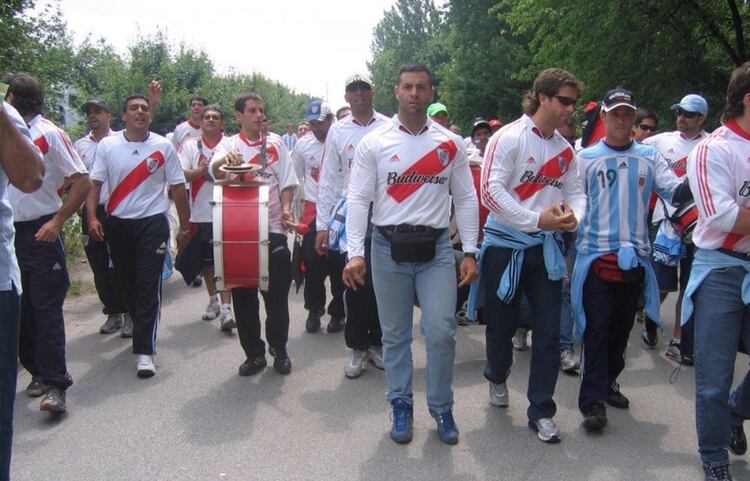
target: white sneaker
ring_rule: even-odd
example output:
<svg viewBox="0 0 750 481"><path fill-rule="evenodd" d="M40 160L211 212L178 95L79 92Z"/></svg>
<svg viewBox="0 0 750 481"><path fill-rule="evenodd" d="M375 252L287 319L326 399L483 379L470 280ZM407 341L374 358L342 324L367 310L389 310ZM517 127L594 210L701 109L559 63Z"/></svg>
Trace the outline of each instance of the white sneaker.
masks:
<svg viewBox="0 0 750 481"><path fill-rule="evenodd" d="M561 369L564 372L570 374L576 374L580 366L579 362L576 358L573 349L569 348L561 351L560 359Z"/></svg>
<svg viewBox="0 0 750 481"><path fill-rule="evenodd" d="M529 349L529 346L527 341L527 337L528 331L524 328L518 328L515 334L512 339L513 346L514 350L519 351L525 351Z"/></svg>
<svg viewBox="0 0 750 481"><path fill-rule="evenodd" d="M220 313L220 307L218 299L214 296L212 296L208 304L205 311L202 316L202 320L206 321L210 321L218 317Z"/></svg>
<svg viewBox="0 0 750 481"><path fill-rule="evenodd" d="M550 418L542 418L535 421L529 421L528 425L532 430L536 431L540 440L546 443L555 443L560 441L560 432L554 421Z"/></svg>
<svg viewBox="0 0 750 481"><path fill-rule="evenodd" d="M382 346L369 346L367 352L369 357L369 361L377 368L384 371L383 355L382 350Z"/></svg>
<svg viewBox="0 0 750 481"><path fill-rule="evenodd" d="M220 317L220 330L227 332L231 332L232 329L237 327L236 321L231 309L222 309Z"/></svg>
<svg viewBox="0 0 750 481"><path fill-rule="evenodd" d="M137 376L142 378L146 378L154 376L156 370L154 362L154 355L141 355L143 354L137 356Z"/></svg>
<svg viewBox="0 0 750 481"><path fill-rule="evenodd" d="M359 377L362 373L365 367L365 365L369 357L368 351L354 349L356 350L352 350L351 356L345 368L345 374L347 378L355 378Z"/></svg>
<svg viewBox="0 0 750 481"><path fill-rule="evenodd" d="M489 396L490 404L497 407L509 407L509 392L506 383L497 383L489 382Z"/></svg>

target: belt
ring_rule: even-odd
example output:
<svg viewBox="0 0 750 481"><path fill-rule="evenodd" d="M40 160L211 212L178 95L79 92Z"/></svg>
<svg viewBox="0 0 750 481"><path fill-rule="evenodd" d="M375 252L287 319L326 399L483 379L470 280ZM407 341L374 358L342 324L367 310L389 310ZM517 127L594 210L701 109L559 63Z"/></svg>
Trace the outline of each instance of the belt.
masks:
<svg viewBox="0 0 750 481"><path fill-rule="evenodd" d="M445 228L438 229L429 226L417 225L401 224L397 225L377 226L379 230L384 231L388 233L401 232L428 232L437 233L445 231Z"/></svg>
<svg viewBox="0 0 750 481"><path fill-rule="evenodd" d="M717 251L730 256L733 257L744 260L750 260L750 252L746 253L739 252L724 248L718 248Z"/></svg>

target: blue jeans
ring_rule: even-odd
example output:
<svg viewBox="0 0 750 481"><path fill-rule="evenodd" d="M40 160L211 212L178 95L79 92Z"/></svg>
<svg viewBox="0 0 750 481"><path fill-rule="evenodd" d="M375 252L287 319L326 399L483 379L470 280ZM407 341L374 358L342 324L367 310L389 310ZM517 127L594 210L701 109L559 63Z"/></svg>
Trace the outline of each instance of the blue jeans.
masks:
<svg viewBox="0 0 750 481"><path fill-rule="evenodd" d="M400 398L413 405L412 377L413 367L411 350L414 300L418 300L421 307L420 329L425 338L427 363L427 402L430 409L439 413L451 410L453 403L452 376L455 353L456 322L454 314L457 291L457 278L453 251L447 231L437 240L435 258L426 263L394 262L391 257L390 244L375 228L372 239L372 274L383 336L383 359L388 387L385 398L390 402Z"/></svg>
<svg viewBox="0 0 750 481"><path fill-rule="evenodd" d="M13 409L16 389L17 373L20 313L20 300L16 290L0 292L0 481L9 481L10 459L11 461Z"/></svg>
<svg viewBox="0 0 750 481"><path fill-rule="evenodd" d="M730 395L738 346L741 340L746 346L750 346L750 309L742 302L741 287L746 272L742 266L712 270L693 296L694 308L696 403L696 421L699 450L703 464L714 467L728 464L727 448L730 442L730 425L750 417L750 375L746 374Z"/></svg>
<svg viewBox="0 0 750 481"><path fill-rule="evenodd" d="M556 412L556 405L553 398L560 365L560 329L561 281L550 281L544 262L542 246L525 248L519 290L509 305L503 302L496 296L501 276L509 262L512 252L509 248L491 247L486 250L482 264L482 275L485 280L485 295L486 345L487 363L484 374L487 379L494 383L504 383L510 373L513 361L512 338L519 323L522 296L527 296L532 312L532 353L527 395L530 403L527 413L528 418L533 421L543 418L552 418Z"/></svg>

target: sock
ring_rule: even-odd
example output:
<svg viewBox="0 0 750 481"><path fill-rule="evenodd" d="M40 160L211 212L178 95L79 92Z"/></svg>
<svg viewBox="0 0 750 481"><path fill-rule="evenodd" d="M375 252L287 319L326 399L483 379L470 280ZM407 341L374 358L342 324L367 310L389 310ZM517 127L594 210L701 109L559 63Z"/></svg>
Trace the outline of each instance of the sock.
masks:
<svg viewBox="0 0 750 481"><path fill-rule="evenodd" d="M227 311L231 310L231 305L227 303L223 303L221 306L221 310L223 311Z"/></svg>

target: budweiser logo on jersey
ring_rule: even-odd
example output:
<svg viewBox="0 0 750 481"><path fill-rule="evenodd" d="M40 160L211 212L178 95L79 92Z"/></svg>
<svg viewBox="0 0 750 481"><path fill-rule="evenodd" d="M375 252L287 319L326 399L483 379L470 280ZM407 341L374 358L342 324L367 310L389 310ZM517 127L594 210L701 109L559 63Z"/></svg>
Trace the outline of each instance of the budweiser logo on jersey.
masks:
<svg viewBox="0 0 750 481"><path fill-rule="evenodd" d="M429 175L418 174L417 172L413 171L408 174L400 175L396 172L389 172L387 178L387 185L408 184L444 184L448 178L447 176Z"/></svg>
<svg viewBox="0 0 750 481"><path fill-rule="evenodd" d="M563 183L560 179L568 170L573 158L573 154L572 149L568 148L546 161L537 172L530 170L525 170L520 179L520 184L514 189L521 200L527 199L535 194L547 186L551 186L558 189L562 189Z"/></svg>
<svg viewBox="0 0 750 481"><path fill-rule="evenodd" d="M562 188L563 184L559 179L545 175L540 172L535 174L533 171L525 171L521 177L519 182L523 183L538 184L543 186L548 185L557 188Z"/></svg>
<svg viewBox="0 0 750 481"><path fill-rule="evenodd" d="M683 158L671 161L669 165L678 177L681 177L685 175L687 171L687 157L683 157Z"/></svg>

